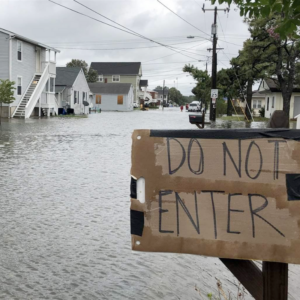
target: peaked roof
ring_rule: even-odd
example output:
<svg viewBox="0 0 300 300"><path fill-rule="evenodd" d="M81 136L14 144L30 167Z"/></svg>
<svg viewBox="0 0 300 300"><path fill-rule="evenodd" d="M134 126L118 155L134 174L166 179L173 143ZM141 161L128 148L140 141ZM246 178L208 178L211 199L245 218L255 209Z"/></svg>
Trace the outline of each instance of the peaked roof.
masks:
<svg viewBox="0 0 300 300"><path fill-rule="evenodd" d="M128 94L132 85L133 84L127 83L103 83L98 82L94 83L88 83L90 89L92 93L107 94Z"/></svg>
<svg viewBox="0 0 300 300"><path fill-rule="evenodd" d="M264 97L265 95L266 94L262 91L263 92L259 92L259 90L256 90L252 92L252 96L255 97Z"/></svg>
<svg viewBox="0 0 300 300"><path fill-rule="evenodd" d="M81 70L81 67L57 67L56 70L56 76L55 85L58 86L72 86L74 83L78 75Z"/></svg>
<svg viewBox="0 0 300 300"><path fill-rule="evenodd" d="M10 31L5 29L0 28L0 32L6 33L7 34L13 37L26 42L39 46L39 47L52 50L56 52L60 52L60 51L54 48L43 44L36 41L30 39L23 36Z"/></svg>
<svg viewBox="0 0 300 300"><path fill-rule="evenodd" d="M272 78L267 78L265 79L264 79L271 92L281 92L281 91L278 81ZM293 91L294 92L300 92L300 88L296 86L294 86Z"/></svg>
<svg viewBox="0 0 300 300"><path fill-rule="evenodd" d="M140 70L141 66L141 62L92 62L91 64L91 68L97 71L99 75L139 75Z"/></svg>

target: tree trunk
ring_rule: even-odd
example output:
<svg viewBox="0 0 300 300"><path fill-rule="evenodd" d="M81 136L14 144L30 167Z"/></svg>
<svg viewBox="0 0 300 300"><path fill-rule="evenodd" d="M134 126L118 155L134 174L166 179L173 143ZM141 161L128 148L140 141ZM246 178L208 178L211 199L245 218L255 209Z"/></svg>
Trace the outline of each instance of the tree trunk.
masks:
<svg viewBox="0 0 300 300"><path fill-rule="evenodd" d="M232 107L232 102L230 97L227 97L227 116L232 116L233 106Z"/></svg>
<svg viewBox="0 0 300 300"><path fill-rule="evenodd" d="M249 79L247 85L247 93L246 98L247 104L245 109L247 118L249 119L247 120L251 120L252 118L251 110L252 102L252 93L253 79Z"/></svg>

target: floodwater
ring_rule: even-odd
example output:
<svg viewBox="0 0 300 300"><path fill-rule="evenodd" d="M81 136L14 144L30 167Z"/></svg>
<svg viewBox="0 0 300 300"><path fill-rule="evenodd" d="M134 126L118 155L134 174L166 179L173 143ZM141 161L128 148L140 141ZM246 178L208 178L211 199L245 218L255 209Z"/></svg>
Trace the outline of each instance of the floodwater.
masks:
<svg viewBox="0 0 300 300"><path fill-rule="evenodd" d="M129 190L131 159L131 135L134 129L199 129L188 123L188 114L176 108L169 108L162 111L136 111L128 113L105 112L80 119L53 118L45 119L14 120L3 122L0 131L0 284L0 299L186 299L207 299L208 292L218 296L217 279L221 280L224 291L228 294L230 290L236 300L238 282L218 259L191 255L132 252L131 247L130 224L129 213L130 207ZM299 299L300 289L298 282L300 271L299 266L290 266L290 299ZM245 122L224 122L218 121L214 127L221 128L246 127ZM264 127L265 123L252 123L251 127ZM248 294L244 299L252 299Z"/></svg>

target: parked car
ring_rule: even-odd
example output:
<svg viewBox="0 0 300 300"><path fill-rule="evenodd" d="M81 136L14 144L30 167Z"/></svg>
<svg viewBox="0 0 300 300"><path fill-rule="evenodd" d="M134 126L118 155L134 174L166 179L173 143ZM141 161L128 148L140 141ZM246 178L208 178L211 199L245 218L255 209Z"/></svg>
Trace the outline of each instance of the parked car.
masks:
<svg viewBox="0 0 300 300"><path fill-rule="evenodd" d="M199 101L194 101L190 103L189 106L188 111L191 112L200 112L201 110L201 102Z"/></svg>

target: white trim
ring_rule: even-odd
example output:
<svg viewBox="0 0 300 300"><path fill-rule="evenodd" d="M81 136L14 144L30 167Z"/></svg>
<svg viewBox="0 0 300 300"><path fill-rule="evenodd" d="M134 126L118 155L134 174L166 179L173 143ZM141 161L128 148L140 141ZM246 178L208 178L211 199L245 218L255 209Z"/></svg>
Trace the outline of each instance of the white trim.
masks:
<svg viewBox="0 0 300 300"><path fill-rule="evenodd" d="M17 76L17 96L22 96L23 88L23 81L22 76ZM21 80L21 94L18 94L18 85L19 87L18 82L19 77Z"/></svg>
<svg viewBox="0 0 300 300"><path fill-rule="evenodd" d="M23 42L19 40L17 40L17 60L18 62L22 62L23 60ZM21 45L21 60L19 60L18 55L19 50L18 49L18 43L22 44Z"/></svg>
<svg viewBox="0 0 300 300"><path fill-rule="evenodd" d="M116 75L112 75L112 82L120 82L120 75ZM114 77L117 76L118 78L118 80L114 80Z"/></svg>

